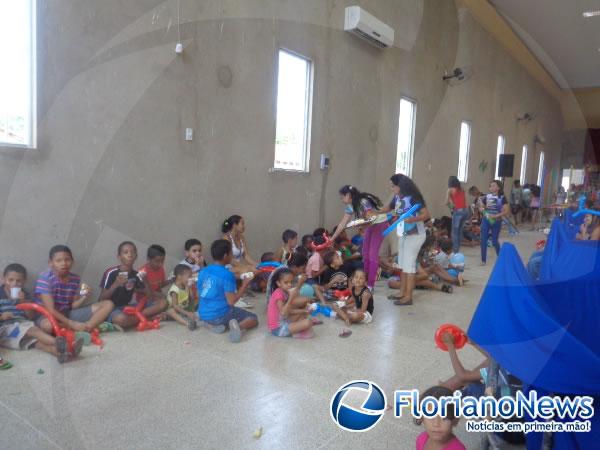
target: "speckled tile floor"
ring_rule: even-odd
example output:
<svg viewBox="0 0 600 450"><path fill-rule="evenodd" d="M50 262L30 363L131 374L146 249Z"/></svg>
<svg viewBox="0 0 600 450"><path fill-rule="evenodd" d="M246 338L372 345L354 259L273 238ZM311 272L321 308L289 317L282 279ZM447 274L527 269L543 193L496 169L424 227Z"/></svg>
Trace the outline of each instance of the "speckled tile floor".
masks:
<svg viewBox="0 0 600 450"><path fill-rule="evenodd" d="M262 326L247 334L239 345L229 344L226 335L215 335L202 328L194 332L170 322L157 331L105 334L106 348L86 347L79 360L61 366L49 356L36 351L18 352L3 350L2 354L16 365L13 369L0 373L0 448L21 449L63 448L67 449L210 448L382 448L413 449L416 436L421 430L408 419L395 419L390 413L371 431L361 434L342 432L330 419L328 409L331 397L342 384L353 379L369 379L379 384L391 398L393 390L399 388L426 388L452 373L447 354L435 349L432 336L438 325L447 321L467 328L495 259L493 252L486 267L479 266L478 248L462 248L466 256L468 285L451 295L416 290L414 306L397 308L386 297L389 292L383 283L377 285L374 322L366 326L355 325L348 340L336 337L343 324L339 321L328 321L315 328L316 337L310 340L278 339L266 334L263 297L255 299ZM540 235L523 231L519 236L504 239L516 244L523 258L528 259ZM477 449L480 436L466 433L460 425L456 433L469 449ZM481 358L475 350L465 349L460 353L466 365L476 365ZM253 439L253 432L260 427L264 430L261 439Z"/></svg>

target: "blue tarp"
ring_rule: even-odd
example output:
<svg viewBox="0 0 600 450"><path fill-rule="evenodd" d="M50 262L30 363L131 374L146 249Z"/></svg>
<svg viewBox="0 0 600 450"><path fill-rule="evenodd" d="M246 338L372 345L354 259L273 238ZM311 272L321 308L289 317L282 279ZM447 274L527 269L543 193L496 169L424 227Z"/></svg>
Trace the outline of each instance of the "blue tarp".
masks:
<svg viewBox="0 0 600 450"><path fill-rule="evenodd" d="M505 242L468 330L469 337L480 345L503 367L540 393L591 395L595 397L595 407L600 409L600 267L598 243L574 242L568 239L562 224L555 223L547 243L540 281L534 283L528 274L514 246ZM554 449L561 450L598 448L600 440L600 412L593 418L592 433L562 433L555 436ZM528 449L540 449L541 436L528 434Z"/></svg>

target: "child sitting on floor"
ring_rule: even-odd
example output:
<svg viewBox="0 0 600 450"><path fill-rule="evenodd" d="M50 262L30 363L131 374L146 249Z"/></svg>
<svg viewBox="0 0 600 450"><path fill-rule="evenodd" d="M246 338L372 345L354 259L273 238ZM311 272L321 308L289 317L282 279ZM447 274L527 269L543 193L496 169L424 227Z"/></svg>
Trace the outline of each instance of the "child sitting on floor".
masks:
<svg viewBox="0 0 600 450"><path fill-rule="evenodd" d="M278 337L311 337L313 323L309 317L310 313L308 309L308 298L299 296L299 289L292 287L294 276L291 270L285 268L275 273L270 282L270 289L272 293L269 299L267 315L268 321L268 327L271 334Z"/></svg>
<svg viewBox="0 0 600 450"><path fill-rule="evenodd" d="M455 413L454 405L450 402L447 406L446 417L437 416L430 418L424 417L415 421L418 425L424 424L425 431L418 436L416 440L416 450L466 450L466 448L458 438L452 432L453 428L458 424L459 420ZM422 404L427 397L432 397L438 399L445 397L452 397L454 392L449 389L441 386L435 386L426 390L422 395L420 399Z"/></svg>
<svg viewBox="0 0 600 450"><path fill-rule="evenodd" d="M166 300L156 292L152 291L149 284L139 276L133 267L137 258L137 248L133 242L125 241L118 245L118 257L120 264L105 271L100 284L101 289L100 300L111 300L114 308L107 320L121 328L131 328L137 325L138 319L133 315L126 315L122 310L129 305L135 293L144 294L150 301L142 312L145 317L153 317L165 310L167 306Z"/></svg>
<svg viewBox="0 0 600 450"><path fill-rule="evenodd" d="M192 272L191 280L193 280L190 290L191 297L193 304L193 310L197 310L198 296L196 285L198 273L208 265L202 253L202 243L197 239L193 238L187 240L184 245L185 257L179 264L185 265L191 268Z"/></svg>
<svg viewBox="0 0 600 450"><path fill-rule="evenodd" d="M428 235L419 252L418 258L417 271L415 282L415 289L428 289L435 290L451 294L453 290L452 286L444 283L439 283L439 278L434 273L435 266L433 262L436 254L434 247L437 239L432 235ZM391 279L387 285L392 289L398 289L402 292L403 288L401 281L397 279ZM399 297L392 294L387 297L391 300L397 300Z"/></svg>
<svg viewBox="0 0 600 450"><path fill-rule="evenodd" d="M192 275L192 270L189 266L182 264L178 264L174 269L174 281L169 290L167 296L168 308L166 312L167 316L179 323L188 327L191 332L197 328L197 318L194 307L195 306L190 291L190 283Z"/></svg>
<svg viewBox="0 0 600 450"><path fill-rule="evenodd" d="M187 240L184 245L185 257L179 264L184 264L191 268L194 279L196 275L200 271L207 266L204 256L202 254L202 243L197 239L193 238Z"/></svg>
<svg viewBox="0 0 600 450"><path fill-rule="evenodd" d="M213 242L211 246L211 255L215 262L200 272L197 285L200 298L198 312L201 320L205 321L215 333L224 332L227 325L229 329L229 335L230 341L236 343L241 341L242 332L258 326L258 320L256 315L235 306L247 288L251 280L247 278L243 280L238 293L236 289L236 280L234 274L225 267L233 261L232 243L222 238Z"/></svg>
<svg viewBox="0 0 600 450"><path fill-rule="evenodd" d="M321 277L321 282L315 289L320 290L326 300L332 301L338 299L334 296L335 291L342 291L348 289L348 280L352 273L352 269L349 265L344 263L339 253L333 250L328 250L323 256L325 268Z"/></svg>
<svg viewBox="0 0 600 450"><path fill-rule="evenodd" d="M323 256L321 256L330 249L325 249L316 251L315 250L308 260L306 267L307 281L308 284L319 284L322 273L326 270L326 266L324 265ZM325 239L321 236L314 236L313 241L314 245L321 245L325 243Z"/></svg>
<svg viewBox="0 0 600 450"><path fill-rule="evenodd" d="M0 288L0 346L17 350L25 350L31 348L35 348L54 355L61 364L71 357L79 356L85 339L80 337L73 343L73 354L67 353L67 342L64 336L55 337L39 328L30 320L26 312L15 308L20 303L27 303L29 295L23 288L27 275L25 267L19 264L10 264L4 269L3 278L3 284Z"/></svg>
<svg viewBox="0 0 600 450"><path fill-rule="evenodd" d="M92 293L89 287L82 289L81 280L79 276L71 272L73 258L71 250L66 245L57 245L52 247L49 253L49 269L40 274L35 284L35 302L42 305L55 319L59 324L75 331L83 331L90 332L105 321L113 309L113 303L106 301L101 301L87 306L83 306ZM50 322L43 316L39 315L34 323L47 333L52 333L53 329Z"/></svg>
<svg viewBox="0 0 600 450"><path fill-rule="evenodd" d="M274 256L274 260L283 264L287 266L289 259L297 246L298 237L298 233L294 230L286 229L282 235L283 246L277 250Z"/></svg>
<svg viewBox="0 0 600 450"><path fill-rule="evenodd" d="M153 244L148 247L147 254L147 262L138 271L139 275L147 282L151 290L156 293L154 297L158 298L162 296L162 289L172 283L174 279L166 279L166 272L164 266L166 255L165 249L161 246L156 244ZM137 299L138 303L142 301L148 302L148 297L143 294L138 294Z"/></svg>
<svg viewBox="0 0 600 450"><path fill-rule="evenodd" d="M440 242L440 250L434 258L434 264L435 264L433 273L438 276L442 280L459 286L463 286L464 280L462 273L464 269L464 255L462 259L463 264L452 264L451 259L453 258L452 251L452 241L448 239L445 239Z"/></svg>
<svg viewBox="0 0 600 450"><path fill-rule="evenodd" d="M360 323L367 324L371 322L374 308L374 301L371 293L367 286L367 279L366 274L362 269L358 269L353 273L351 281L351 296L346 300L338 301L336 305L340 308L335 310L337 313L346 323L349 327L353 323Z"/></svg>
<svg viewBox="0 0 600 450"><path fill-rule="evenodd" d="M362 255L358 252L358 248L353 245L347 235L346 231L344 229L338 236L335 241L333 248L341 253L342 259L344 263L348 263L354 270L363 268ZM335 227L333 231L335 234Z"/></svg>
<svg viewBox="0 0 600 450"><path fill-rule="evenodd" d="M296 252L299 252L304 253L308 260L312 254L313 253L311 245L313 242L314 237L310 234L309 234L302 236L301 244L298 248L297 246Z"/></svg>

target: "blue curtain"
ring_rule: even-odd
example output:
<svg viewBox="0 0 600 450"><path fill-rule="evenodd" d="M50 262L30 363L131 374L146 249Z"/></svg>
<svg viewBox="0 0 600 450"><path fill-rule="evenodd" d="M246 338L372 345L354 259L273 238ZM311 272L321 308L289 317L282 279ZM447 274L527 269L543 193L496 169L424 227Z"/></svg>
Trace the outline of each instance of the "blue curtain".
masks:
<svg viewBox="0 0 600 450"><path fill-rule="evenodd" d="M555 222L545 250L540 281L534 283L528 274L514 246L505 242L473 318L468 333L469 337L487 351L498 363L523 381L530 388L543 393L590 395L596 397L595 406L600 408L600 284L600 268L598 243L583 243L569 240L560 225ZM556 434L553 449L594 449L600 440L600 412L593 418L592 433ZM541 437L528 433L528 449L540 449Z"/></svg>

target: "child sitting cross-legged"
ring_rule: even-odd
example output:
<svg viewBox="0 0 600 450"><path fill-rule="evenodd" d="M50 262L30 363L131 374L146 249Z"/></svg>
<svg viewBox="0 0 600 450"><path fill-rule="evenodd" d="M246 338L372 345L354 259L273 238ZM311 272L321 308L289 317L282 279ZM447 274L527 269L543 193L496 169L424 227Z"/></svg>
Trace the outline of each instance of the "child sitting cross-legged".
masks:
<svg viewBox="0 0 600 450"><path fill-rule="evenodd" d="M305 338L312 337L312 330L313 323L310 317L310 312L308 308L309 303L308 298L299 296L299 291L298 287L292 287L294 278L294 274L290 269L284 268L273 275L270 281L270 289L272 293L269 299L267 314L269 330L273 336L282 337L300 337Z"/></svg>
<svg viewBox="0 0 600 450"><path fill-rule="evenodd" d="M138 321L137 316L124 314L123 309L130 304L134 294L144 294L149 301L141 312L145 316L149 318L157 315L166 309L166 302L161 293L151 290L147 280L143 280L133 268L135 262L137 258L137 248L133 242L125 241L118 246L118 257L120 264L105 271L100 285L101 289L100 300L110 300L114 305L114 309L109 316L108 320L120 328L131 328L137 325Z"/></svg>
<svg viewBox="0 0 600 450"><path fill-rule="evenodd" d="M247 278L243 280L239 292L236 288L236 280L234 274L225 267L233 260L232 243L224 238L213 242L211 246L211 254L215 263L209 266L200 272L197 285L200 298L198 312L201 320L205 321L213 332L224 332L227 324L229 328L229 337L231 342L241 342L242 332L258 326L258 319L256 315L235 306L247 288L251 280Z"/></svg>
<svg viewBox="0 0 600 450"><path fill-rule="evenodd" d="M348 299L336 302L340 310L335 309L339 316L345 321L348 326L352 323L360 323L367 324L371 322L374 308L374 301L371 293L367 286L367 279L366 274L362 269L358 269L353 274L351 280L351 295Z"/></svg>
<svg viewBox="0 0 600 450"><path fill-rule="evenodd" d="M82 306L90 296L91 292L90 288L81 284L81 278L70 271L74 262L71 250L66 245L57 245L52 247L49 253L49 269L40 274L35 284L35 302L42 305L54 318L61 325L72 330L90 332L105 321L113 309L113 304L109 301L100 301L87 306ZM35 321L36 325L48 333L52 333L53 329L48 319L40 314Z"/></svg>
<svg viewBox="0 0 600 450"><path fill-rule="evenodd" d="M177 322L187 327L191 331L197 328L197 317L195 312L194 305L190 289L190 282L192 275L192 269L188 266L183 264L179 264L173 269L175 280L169 289L167 297L168 307L166 315Z"/></svg>
<svg viewBox="0 0 600 450"><path fill-rule="evenodd" d="M434 267L433 272L442 280L459 286L463 286L464 280L462 272L464 269L464 263L461 265L451 263L452 256L452 241L448 239L443 239L440 243L440 251L434 258Z"/></svg>
<svg viewBox="0 0 600 450"><path fill-rule="evenodd" d="M325 269L322 274L320 285L315 288L316 290L320 290L326 300L332 301L338 299L335 295L335 291L342 291L348 289L348 280L352 273L352 269L348 264L343 262L342 258L339 253L333 250L329 250L324 254L323 258L325 265Z"/></svg>
<svg viewBox="0 0 600 450"><path fill-rule="evenodd" d="M31 348L35 348L56 356L59 363L63 363L71 357L75 357L80 354L84 341L81 336L74 342L72 354L67 353L67 342L64 336L55 337L39 328L29 318L34 315L16 308L18 304L28 302L28 294L23 288L26 278L26 268L19 264L9 264L5 269L3 275L3 283L0 287L0 346L18 350L23 350Z"/></svg>

